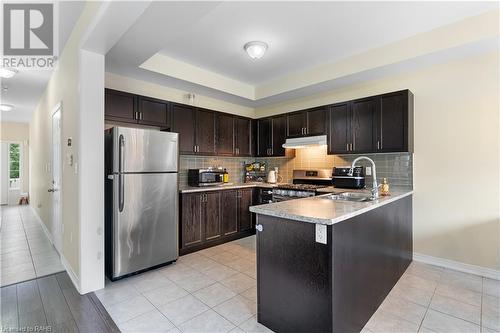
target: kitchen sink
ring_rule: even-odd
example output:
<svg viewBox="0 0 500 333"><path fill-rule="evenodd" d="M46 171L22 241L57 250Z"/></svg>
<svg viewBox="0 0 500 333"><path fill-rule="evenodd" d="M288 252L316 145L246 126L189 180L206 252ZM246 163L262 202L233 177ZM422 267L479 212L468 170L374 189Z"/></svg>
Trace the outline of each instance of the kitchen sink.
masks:
<svg viewBox="0 0 500 333"><path fill-rule="evenodd" d="M362 193L354 192L342 192L344 193L335 194L331 194L324 197L324 198L337 201L344 201L363 202L368 202L376 200L376 199L371 196L371 194Z"/></svg>

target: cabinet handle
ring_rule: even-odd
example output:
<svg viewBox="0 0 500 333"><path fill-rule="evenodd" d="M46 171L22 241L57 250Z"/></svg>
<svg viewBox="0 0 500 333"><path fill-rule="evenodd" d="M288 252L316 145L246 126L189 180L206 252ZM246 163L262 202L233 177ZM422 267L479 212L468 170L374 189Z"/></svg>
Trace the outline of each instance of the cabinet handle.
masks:
<svg viewBox="0 0 500 333"><path fill-rule="evenodd" d="M139 120L143 120L143 113L141 112L139 112Z"/></svg>
<svg viewBox="0 0 500 333"><path fill-rule="evenodd" d="M349 143L346 143L346 151L349 151Z"/></svg>
<svg viewBox="0 0 500 333"><path fill-rule="evenodd" d="M377 141L377 149L380 150L380 141Z"/></svg>
<svg viewBox="0 0 500 333"><path fill-rule="evenodd" d="M353 143L351 143L350 146L350 150L353 151L354 151L353 147Z"/></svg>

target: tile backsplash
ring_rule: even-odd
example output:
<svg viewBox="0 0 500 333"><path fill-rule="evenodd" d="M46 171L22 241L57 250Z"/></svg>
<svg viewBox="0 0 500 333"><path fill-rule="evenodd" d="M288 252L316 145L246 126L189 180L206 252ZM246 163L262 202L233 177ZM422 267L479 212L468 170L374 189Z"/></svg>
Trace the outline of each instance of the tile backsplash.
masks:
<svg viewBox="0 0 500 333"><path fill-rule="evenodd" d="M325 168L330 169L334 166L347 166L351 164L354 159L361 155L327 155L327 149L325 145L320 147L312 147L304 149L297 149L295 158L288 158L282 157L277 158L235 157L217 157L182 155L180 157L180 186L187 186L187 169L194 168L216 167L220 166L227 169L230 178L230 182L236 183L240 183L244 181L244 164L252 162L256 160L267 164L268 171L278 166L280 176L283 176L283 182L291 182L293 169L298 169ZM364 155L373 159L376 165L378 179L387 178L389 183L394 186L412 187L413 181L413 159L411 153L391 153L389 154L370 154ZM371 176L366 176L367 187L371 186ZM371 165L367 161L362 161L359 163L365 167Z"/></svg>

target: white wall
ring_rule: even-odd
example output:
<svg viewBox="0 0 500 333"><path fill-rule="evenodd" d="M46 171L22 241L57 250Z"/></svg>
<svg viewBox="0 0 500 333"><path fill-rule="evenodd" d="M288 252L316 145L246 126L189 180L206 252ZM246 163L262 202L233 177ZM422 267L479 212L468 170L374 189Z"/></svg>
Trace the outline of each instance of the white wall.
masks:
<svg viewBox="0 0 500 333"><path fill-rule="evenodd" d="M49 230L51 230L52 218L51 213L52 201L47 189L50 184L51 176L50 172L51 148L51 114L55 106L60 102L62 103L62 157L63 161L62 174L62 203L63 243L62 250L63 262L67 267L70 275L79 289L80 265L79 175L78 177L79 147L80 94L79 57L80 43L91 21L95 16L101 6L101 2L88 2L59 58L59 68L54 71L43 95L33 115L30 128L31 160L32 183L31 190L32 197L31 204ZM70 137L73 142L70 148L66 143ZM72 166L69 162L72 156Z"/></svg>
<svg viewBox="0 0 500 333"><path fill-rule="evenodd" d="M424 69L361 84L319 95L257 109L255 114L259 117L280 113L403 89L410 89L415 97L414 206L414 251L423 254L497 270L500 270L500 140L499 136L500 122L500 76L500 53L496 52L431 66Z"/></svg>

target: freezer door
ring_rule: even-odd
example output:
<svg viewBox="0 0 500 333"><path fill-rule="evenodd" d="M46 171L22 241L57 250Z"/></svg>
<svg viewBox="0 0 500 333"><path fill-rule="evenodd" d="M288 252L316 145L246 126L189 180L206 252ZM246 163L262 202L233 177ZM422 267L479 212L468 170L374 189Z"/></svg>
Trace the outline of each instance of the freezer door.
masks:
<svg viewBox="0 0 500 333"><path fill-rule="evenodd" d="M113 172L118 173L123 172L127 173L134 172L142 173L149 172L178 172L178 134L174 133L140 129L116 127L113 130L113 150L114 154L113 159Z"/></svg>
<svg viewBox="0 0 500 333"><path fill-rule="evenodd" d="M113 240L113 279L130 273L174 260L178 259L178 200L177 173L155 173L153 174L125 174L115 175L113 181L113 204L114 208L112 228Z"/></svg>

